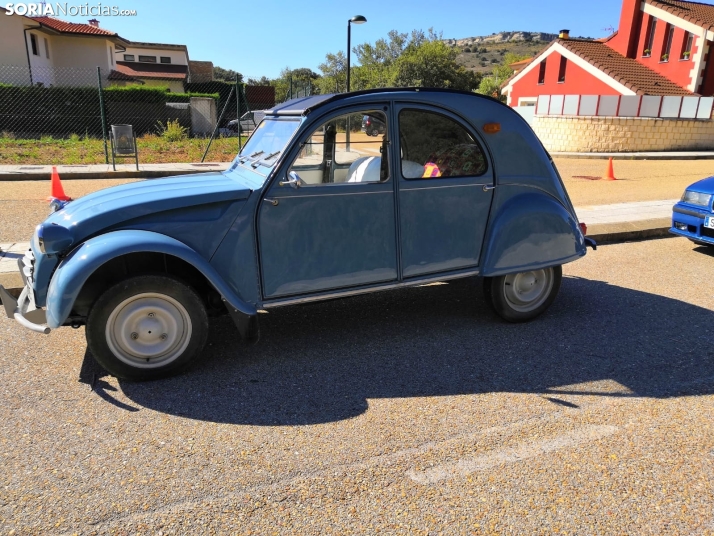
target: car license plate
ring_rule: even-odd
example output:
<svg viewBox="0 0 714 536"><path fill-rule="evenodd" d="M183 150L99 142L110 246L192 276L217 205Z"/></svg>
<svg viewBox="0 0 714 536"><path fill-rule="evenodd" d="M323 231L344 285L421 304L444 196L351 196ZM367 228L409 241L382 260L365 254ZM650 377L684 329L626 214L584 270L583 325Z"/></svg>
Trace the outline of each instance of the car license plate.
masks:
<svg viewBox="0 0 714 536"><path fill-rule="evenodd" d="M705 216L704 227L714 229L714 217L710 216L707 216L706 218Z"/></svg>

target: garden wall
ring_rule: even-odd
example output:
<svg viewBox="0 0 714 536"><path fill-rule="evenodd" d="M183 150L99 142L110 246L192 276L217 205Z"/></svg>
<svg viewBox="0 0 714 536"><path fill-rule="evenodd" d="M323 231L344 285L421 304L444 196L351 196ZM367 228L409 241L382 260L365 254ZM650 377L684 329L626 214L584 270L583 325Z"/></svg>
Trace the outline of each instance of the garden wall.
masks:
<svg viewBox="0 0 714 536"><path fill-rule="evenodd" d="M680 119L607 117L585 116L576 117L560 116L540 116L536 115L531 126L549 152L628 152L661 151L691 151L714 150L714 120Z"/></svg>

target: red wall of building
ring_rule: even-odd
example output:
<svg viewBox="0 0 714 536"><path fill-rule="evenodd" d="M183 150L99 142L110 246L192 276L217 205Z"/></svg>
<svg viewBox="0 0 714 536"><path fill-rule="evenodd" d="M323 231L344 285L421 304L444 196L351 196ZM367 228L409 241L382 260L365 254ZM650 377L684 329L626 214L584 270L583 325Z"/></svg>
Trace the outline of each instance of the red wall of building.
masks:
<svg viewBox="0 0 714 536"><path fill-rule="evenodd" d="M607 43L610 47L626 57L635 58L637 53L637 42L644 15L641 9L641 0L623 0L618 33Z"/></svg>
<svg viewBox="0 0 714 536"><path fill-rule="evenodd" d="M648 29L651 16L645 14L641 27L638 42L636 60L685 88L691 83L691 71L694 66L693 59L700 46L700 38L694 37L690 58L686 60L681 59L681 54L685 45L684 40L686 31L675 26L674 35L670 51L669 58L666 62L661 59L664 51L667 23L661 20L657 21L655 35L650 57L645 57L644 52L648 35Z"/></svg>
<svg viewBox="0 0 714 536"><path fill-rule="evenodd" d="M538 64L522 78L515 83L511 92L511 106L516 107L520 97L536 97L542 95L620 95L618 91L598 79L573 62L568 60L566 71L565 82L559 84L558 79L561 56L559 52L553 52L546 59L546 74L544 84L538 84L539 70Z"/></svg>
<svg viewBox="0 0 714 536"><path fill-rule="evenodd" d="M706 96L710 96L714 95L714 67L711 63L712 49L711 47L709 53L705 57L705 62L702 64L705 65L709 62L708 68L704 71L703 75L704 77L701 86L698 91L701 95Z"/></svg>

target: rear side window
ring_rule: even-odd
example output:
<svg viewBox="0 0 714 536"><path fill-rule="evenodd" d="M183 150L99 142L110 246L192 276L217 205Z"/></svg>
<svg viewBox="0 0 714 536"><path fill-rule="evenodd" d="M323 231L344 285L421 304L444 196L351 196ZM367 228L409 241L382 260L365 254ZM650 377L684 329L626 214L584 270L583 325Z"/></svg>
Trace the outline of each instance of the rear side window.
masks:
<svg viewBox="0 0 714 536"><path fill-rule="evenodd" d="M454 177L477 176L483 175L487 169L486 159L482 148L469 131L453 119L442 114L428 111L405 109L399 113L399 132L401 147L401 165L403 177L407 179L424 179Z"/></svg>

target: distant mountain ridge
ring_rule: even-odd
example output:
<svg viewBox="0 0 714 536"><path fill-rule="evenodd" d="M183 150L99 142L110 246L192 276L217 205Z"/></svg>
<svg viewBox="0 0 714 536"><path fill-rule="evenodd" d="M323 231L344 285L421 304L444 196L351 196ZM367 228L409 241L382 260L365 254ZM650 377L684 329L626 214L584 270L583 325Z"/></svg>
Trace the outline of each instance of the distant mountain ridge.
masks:
<svg viewBox="0 0 714 536"><path fill-rule="evenodd" d="M492 34L488 36L482 36L470 37L459 39L442 39L448 45L455 45L459 47L463 47L478 44L494 44L516 42L542 42L547 43L557 38L558 34L539 32L514 31L502 32Z"/></svg>

